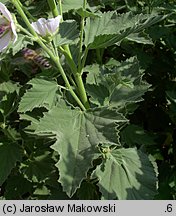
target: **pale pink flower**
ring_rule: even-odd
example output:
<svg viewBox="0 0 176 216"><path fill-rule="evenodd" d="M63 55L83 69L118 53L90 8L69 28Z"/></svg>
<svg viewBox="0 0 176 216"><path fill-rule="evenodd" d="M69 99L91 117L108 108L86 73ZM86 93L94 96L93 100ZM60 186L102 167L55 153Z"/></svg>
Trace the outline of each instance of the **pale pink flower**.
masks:
<svg viewBox="0 0 176 216"><path fill-rule="evenodd" d="M12 16L9 11L4 4L0 2L0 52L6 48L11 42L14 43L16 42L17 38L16 30L14 22L12 18Z"/></svg>
<svg viewBox="0 0 176 216"><path fill-rule="evenodd" d="M58 17L48 19L42 18L38 19L36 22L32 22L31 24L33 28L39 35L43 37L50 36L54 35L57 31L59 27L60 22L62 18L62 16L60 15L56 16Z"/></svg>

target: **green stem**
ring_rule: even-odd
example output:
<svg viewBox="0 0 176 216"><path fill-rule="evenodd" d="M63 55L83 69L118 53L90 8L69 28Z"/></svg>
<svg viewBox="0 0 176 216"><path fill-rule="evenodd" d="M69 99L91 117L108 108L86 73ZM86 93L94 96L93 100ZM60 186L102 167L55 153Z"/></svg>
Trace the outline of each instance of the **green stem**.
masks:
<svg viewBox="0 0 176 216"><path fill-rule="evenodd" d="M89 109L90 107L89 103L85 89L84 84L82 79L82 75L79 73L77 73L74 75L76 83L78 87L80 97L86 109Z"/></svg>
<svg viewBox="0 0 176 216"><path fill-rule="evenodd" d="M16 8L18 12L21 16L24 22L25 22L29 29L31 33L34 37L39 38L37 34L31 25L28 19L22 9L20 5L21 4L20 1L12 0L12 3Z"/></svg>
<svg viewBox="0 0 176 216"><path fill-rule="evenodd" d="M62 7L61 0L58 0L59 6L59 10L61 17L62 15L63 11L62 13Z"/></svg>
<svg viewBox="0 0 176 216"><path fill-rule="evenodd" d="M47 0L48 3L54 17L57 17L59 14L55 0Z"/></svg>
<svg viewBox="0 0 176 216"><path fill-rule="evenodd" d="M46 47L44 43L40 40L40 37L37 41L38 43L47 53L56 65L59 70L64 81L66 86L75 100L82 109L85 110L85 107L79 99L75 93L70 85L70 84L64 71L60 63L60 61L59 56L55 56L50 49Z"/></svg>
<svg viewBox="0 0 176 216"><path fill-rule="evenodd" d="M83 82L82 78L77 69L77 67L72 57L69 46L67 45L62 46L64 47L59 47L59 48L65 56L67 61L70 68L73 73L74 78L77 85L77 88L80 98L82 102L86 108L86 109L90 108L87 96ZM62 9L61 0L57 0L59 1L60 13L61 15L62 13ZM84 4L83 6L85 9L87 1L85 0L84 0ZM80 39L81 43L80 48L81 46L81 50L80 54L82 51L82 38ZM83 29L84 25L82 27L82 31L83 33ZM80 58L81 60L81 55ZM80 64L81 66L81 61ZM84 23L84 21L82 22ZM83 35L82 36L83 38Z"/></svg>
<svg viewBox="0 0 176 216"><path fill-rule="evenodd" d="M80 97L82 102L86 108L86 109L90 108L87 96L84 85L82 78L82 74L78 73L77 68L72 57L67 51L60 47L59 49L61 50L61 51L65 56L70 68L73 73L74 79L75 77L75 82L76 82L79 94Z"/></svg>
<svg viewBox="0 0 176 216"><path fill-rule="evenodd" d="M86 46L86 49L85 49L83 58L81 68L83 69L85 65L86 60L88 53L89 50Z"/></svg>
<svg viewBox="0 0 176 216"><path fill-rule="evenodd" d="M100 49L96 49L96 54L98 63L101 63L101 58Z"/></svg>
<svg viewBox="0 0 176 216"><path fill-rule="evenodd" d="M8 128L4 128L2 131L6 137L7 136L11 141L15 142L13 141L16 141L16 139L14 135L13 136L13 132L12 134L11 132Z"/></svg>
<svg viewBox="0 0 176 216"><path fill-rule="evenodd" d="M69 90L71 94L80 107L84 110L85 110L85 107L84 106L79 99L75 93L70 85L70 84L64 71L60 63L60 61L59 56L55 56L51 50L45 46L45 45L40 39L39 37L37 41L38 43L47 53L56 65L59 70L64 81L66 86Z"/></svg>
<svg viewBox="0 0 176 216"><path fill-rule="evenodd" d="M84 18L81 18L81 28L80 35L79 48L78 63L78 72L81 73L81 68L82 70L81 66L82 54L82 48L83 36L84 22Z"/></svg>
<svg viewBox="0 0 176 216"><path fill-rule="evenodd" d="M84 28L84 24L85 20L84 16L82 17L81 18L81 24L80 35L79 48L78 63L78 71L80 74L82 69L81 66L82 52L83 38ZM84 0L83 7L84 10L86 7L86 0Z"/></svg>
<svg viewBox="0 0 176 216"><path fill-rule="evenodd" d="M96 49L97 60L100 65L102 65L102 62L103 50L99 48L100 49Z"/></svg>
<svg viewBox="0 0 176 216"><path fill-rule="evenodd" d="M27 15L29 18L30 16L30 19L34 21L35 19L29 12L26 8L26 7L23 6L23 4L20 4L22 3L18 0L17 0L20 6Z"/></svg>
<svg viewBox="0 0 176 216"><path fill-rule="evenodd" d="M81 108L81 109L85 111L86 110L85 107L79 99L71 87L69 82L61 65L58 57L55 57L55 59L52 59L56 62L55 63L60 71L61 74L63 79L64 79L66 86L77 103Z"/></svg>
<svg viewBox="0 0 176 216"><path fill-rule="evenodd" d="M60 63L60 61L59 56L55 56L51 50L47 47L39 37L35 31L34 30L25 14L22 9L18 1L14 0L12 0L12 2L16 8L18 12L21 16L23 20L26 24L30 31L33 36L33 38L43 49L50 57L56 65L60 72L64 81L66 86L75 100L82 109L83 110L85 110L85 108L84 106L73 90L71 86L63 69Z"/></svg>
<svg viewBox="0 0 176 216"><path fill-rule="evenodd" d="M18 24L16 24L17 28L21 31L23 32L30 37L33 37L33 35L28 31L20 25Z"/></svg>

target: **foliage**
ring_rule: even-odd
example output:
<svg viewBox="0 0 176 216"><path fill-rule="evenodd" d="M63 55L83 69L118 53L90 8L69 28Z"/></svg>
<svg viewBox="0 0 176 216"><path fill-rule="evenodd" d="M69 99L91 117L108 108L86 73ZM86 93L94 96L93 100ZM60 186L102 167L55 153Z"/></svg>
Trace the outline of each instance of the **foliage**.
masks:
<svg viewBox="0 0 176 216"><path fill-rule="evenodd" d="M72 1L64 0L53 10L44 0L36 1L13 1L1 0L16 17L16 23L18 31L18 39L16 43L10 46L0 54L0 188L0 199L131 199L135 200L152 199L176 199L176 87L175 81L176 73L175 61L176 49L176 8L173 0L162 1L113 0L78 0ZM57 33L42 38L30 29L30 23L42 17L55 17L59 13L63 15L63 21L60 25ZM38 49L42 52L34 51L32 58L25 57L23 49L27 47L33 50ZM50 64L49 68L44 67L46 62ZM19 10L18 6L22 9L23 13ZM29 24L25 19L26 14Z"/></svg>

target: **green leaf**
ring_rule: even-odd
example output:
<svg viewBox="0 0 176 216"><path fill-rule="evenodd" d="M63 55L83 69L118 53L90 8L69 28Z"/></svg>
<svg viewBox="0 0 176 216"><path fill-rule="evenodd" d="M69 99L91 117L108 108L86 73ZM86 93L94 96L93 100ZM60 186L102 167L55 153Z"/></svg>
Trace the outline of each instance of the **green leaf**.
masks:
<svg viewBox="0 0 176 216"><path fill-rule="evenodd" d="M0 107L0 111L5 118L11 114L16 108L17 106L18 98L17 94L19 94L19 86L17 84L13 83L10 81L6 82L4 82L0 84L0 102L1 100Z"/></svg>
<svg viewBox="0 0 176 216"><path fill-rule="evenodd" d="M41 120L35 133L51 133L56 134L57 142L51 147L60 154L60 159L56 166L58 167L60 175L59 181L62 185L64 190L68 196L72 196L80 185L82 180L86 177L86 173L91 166L92 160L99 155L97 147L98 143L109 143L117 145L118 141L118 137L116 128L118 124L124 124L127 120L120 114L112 110L105 109L97 109L90 111L84 112L77 110L64 109L56 107L47 112Z"/></svg>
<svg viewBox="0 0 176 216"><path fill-rule="evenodd" d="M168 107L169 107L168 112L171 119L175 124L176 120L176 93L175 86L173 86L172 90L170 90L166 91L166 95L168 100L169 100L170 103Z"/></svg>
<svg viewBox="0 0 176 216"><path fill-rule="evenodd" d="M62 3L63 12L68 12L70 10L75 10L83 7L83 0L76 0L72 1L68 0L63 0Z"/></svg>
<svg viewBox="0 0 176 216"><path fill-rule="evenodd" d="M121 134L122 141L130 147L136 146L136 144L140 145L155 145L154 136L151 135L144 131L142 127L135 125L131 124L126 127L126 128L122 130L120 134Z"/></svg>
<svg viewBox="0 0 176 216"><path fill-rule="evenodd" d="M33 111L31 112L21 113L20 116L20 120L25 120L30 122L30 126L29 124L25 129L25 132L29 133L33 133L36 129L38 125L39 121L39 119L43 116L43 112L47 111L46 110L45 108L36 108L38 109L33 109Z"/></svg>
<svg viewBox="0 0 176 216"><path fill-rule="evenodd" d="M53 170L53 161L51 158L51 153L48 151L42 151L39 150L35 152L34 153L29 160L22 162L21 165L21 171L28 180L35 182L40 182L46 180Z"/></svg>
<svg viewBox="0 0 176 216"><path fill-rule="evenodd" d="M80 188L79 188L77 192L77 196L78 196L80 200L95 200L99 199L97 191L96 185L93 184L93 183L85 181L83 181Z"/></svg>
<svg viewBox="0 0 176 216"><path fill-rule="evenodd" d="M142 97L148 89L150 85L142 81L143 71L140 70L138 60L133 57L123 62L118 62L111 59L107 64L102 66L96 65L92 65L85 68L84 67L84 71L89 72L87 76L87 91L90 97L91 102L99 106L109 105L110 107L114 107L121 112L125 110L125 112L129 112L134 111L136 107L136 103L142 101ZM135 105L135 108L132 106L130 105Z"/></svg>
<svg viewBox="0 0 176 216"><path fill-rule="evenodd" d="M126 149L122 148L120 149L113 150L110 154L109 158L106 159L103 164L98 166L94 172L93 177L98 177L99 181L98 185L103 198L104 199L116 199L114 198L129 200L137 200L152 199L156 192L156 182L157 180L155 171L153 166L146 154L136 150L137 149L132 148Z"/></svg>
<svg viewBox="0 0 176 216"><path fill-rule="evenodd" d="M22 34L18 34L18 39L16 43L12 46L12 54L14 55L21 50L26 47L30 44L31 45L33 45L33 42L30 37L27 36Z"/></svg>
<svg viewBox="0 0 176 216"><path fill-rule="evenodd" d="M6 3L10 1L8 0L1 0L1 3L5 4Z"/></svg>
<svg viewBox="0 0 176 216"><path fill-rule="evenodd" d="M97 64L88 66L83 70L90 73L87 76L86 83L91 84L97 84L95 85L101 84L105 85L108 88L112 86L112 90L113 89L119 84L127 86L132 88L136 85L140 84L143 75L143 71L140 70L139 63L136 57L132 57L122 62L115 61L114 59L110 59L110 61L105 64L106 65L101 66ZM130 81L132 83L129 85ZM126 85L127 83L128 81L128 85Z"/></svg>
<svg viewBox="0 0 176 216"><path fill-rule="evenodd" d="M5 118L11 114L17 107L18 98L16 92L8 94L5 96L4 97L0 104L0 110L3 114Z"/></svg>
<svg viewBox="0 0 176 216"><path fill-rule="evenodd" d="M86 80L87 85L88 84L96 84L96 85L101 82L101 76L100 78L101 70L101 66L97 64L91 64L93 65L89 65L84 68L84 72L88 72Z"/></svg>
<svg viewBox="0 0 176 216"><path fill-rule="evenodd" d="M36 189L33 194L33 195L42 196L46 196L50 195L50 191L46 186L42 185L42 187L40 187L36 188Z"/></svg>
<svg viewBox="0 0 176 216"><path fill-rule="evenodd" d="M20 161L22 155L20 146L15 143L7 142L2 143L1 141L0 146L0 171L1 169L0 176L0 185L4 184L3 183L7 178L11 171L15 166L17 161Z"/></svg>
<svg viewBox="0 0 176 216"><path fill-rule="evenodd" d="M9 93L13 93L14 91L18 92L19 88L19 85L15 83L13 83L10 81L6 82L4 82L0 84L0 92L4 92L8 94Z"/></svg>
<svg viewBox="0 0 176 216"><path fill-rule="evenodd" d="M32 193L32 184L20 174L17 175L19 176L14 176L10 177L7 181L7 184L5 194L6 199L20 199L22 195L23 196L26 193Z"/></svg>
<svg viewBox="0 0 176 216"><path fill-rule="evenodd" d="M81 8L77 10L77 12L80 16L84 18L89 17L100 17L100 15L92 12L90 12L82 8Z"/></svg>
<svg viewBox="0 0 176 216"><path fill-rule="evenodd" d="M111 94L110 102L110 106L112 107L116 107L119 111L125 108L127 108L128 105L137 103L142 101L143 99L142 97L147 91L149 87L149 85L144 83L143 85L136 86L133 88L132 89L126 86L123 86L119 88L118 87L114 89L112 96Z"/></svg>
<svg viewBox="0 0 176 216"><path fill-rule="evenodd" d="M35 78L28 82L28 84L32 85L32 88L28 90L27 91L22 98L20 103L18 111L21 112L31 111L36 107L42 107L51 108L54 102L56 95L56 91L58 90L58 86L56 82L57 81L51 81L39 78Z"/></svg>
<svg viewBox="0 0 176 216"><path fill-rule="evenodd" d="M146 35L139 33L134 33L132 34L131 34L128 36L127 37L128 40L138 43L145 44L153 45L153 42L151 38L146 34Z"/></svg>
<svg viewBox="0 0 176 216"><path fill-rule="evenodd" d="M76 21L74 20L69 20L62 22L60 25L58 34L55 36L54 41L55 39L55 43L58 47L59 46L66 44L73 44L78 37L79 35L78 26Z"/></svg>
<svg viewBox="0 0 176 216"><path fill-rule="evenodd" d="M135 15L134 15L130 12L122 14L116 14L116 12L108 12L102 14L101 18L97 17L95 18L87 18L86 22L85 31L85 39L84 44L91 49L102 48L110 46L120 41L126 37L133 33L138 33L142 31L144 29L162 20L168 16L166 14L165 16L159 15L152 15L154 14L146 15L141 14ZM114 27L117 26L117 28Z"/></svg>
<svg viewBox="0 0 176 216"><path fill-rule="evenodd" d="M109 27L109 29L113 26L112 25L111 18L114 16L115 12L109 12L101 14L101 17L89 18L86 19L85 32L85 39L84 44L87 46L92 43L93 43L94 39L96 36L108 33L107 27L110 25L111 25L111 27Z"/></svg>
<svg viewBox="0 0 176 216"><path fill-rule="evenodd" d="M99 106L106 106L108 105L109 97L109 92L107 88L103 85L101 85L101 84L97 86L97 85L92 84L92 85L87 84L86 87L86 92L91 96L90 99L91 102Z"/></svg>

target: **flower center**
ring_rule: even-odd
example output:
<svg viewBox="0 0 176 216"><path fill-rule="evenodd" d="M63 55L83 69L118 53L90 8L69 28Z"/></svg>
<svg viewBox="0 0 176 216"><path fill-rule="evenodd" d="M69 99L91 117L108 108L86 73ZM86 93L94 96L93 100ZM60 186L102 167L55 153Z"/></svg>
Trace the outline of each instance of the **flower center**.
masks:
<svg viewBox="0 0 176 216"><path fill-rule="evenodd" d="M0 25L0 39L11 27L10 26L10 22L9 24L4 24Z"/></svg>

